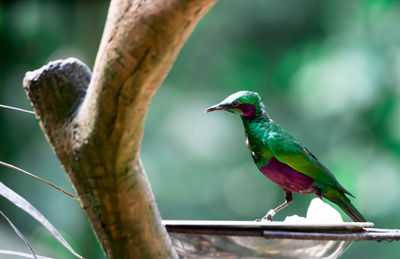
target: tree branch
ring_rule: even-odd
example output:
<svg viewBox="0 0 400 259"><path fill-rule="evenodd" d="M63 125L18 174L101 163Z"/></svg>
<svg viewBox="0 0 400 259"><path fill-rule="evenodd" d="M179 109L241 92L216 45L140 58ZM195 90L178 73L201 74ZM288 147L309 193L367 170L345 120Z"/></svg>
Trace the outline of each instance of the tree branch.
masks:
<svg viewBox="0 0 400 259"><path fill-rule="evenodd" d="M138 0L134 1L119 0L111 2L106 24L91 79L89 69L81 62L75 59L53 62L40 69L26 74L24 81L24 86L37 114L42 129L68 174L81 200L82 205L99 239L109 258L160 258L177 257L167 234L161 223L159 213L146 175L140 161L139 154L143 133L143 122L151 99L169 71L179 51L201 17L209 10L216 0Z"/></svg>

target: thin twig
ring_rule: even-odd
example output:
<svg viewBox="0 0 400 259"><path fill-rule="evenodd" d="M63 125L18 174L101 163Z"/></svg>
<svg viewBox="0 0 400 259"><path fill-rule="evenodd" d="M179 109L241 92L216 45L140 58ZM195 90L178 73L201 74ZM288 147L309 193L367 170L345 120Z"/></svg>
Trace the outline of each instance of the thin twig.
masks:
<svg viewBox="0 0 400 259"><path fill-rule="evenodd" d="M22 169L7 163L0 161L0 165L2 165L18 171L28 175L49 185L62 192L67 195L76 200L78 200L79 199L75 196L51 183L44 179L37 176Z"/></svg>
<svg viewBox="0 0 400 259"><path fill-rule="evenodd" d="M23 112L33 114L34 114L36 113L32 111L19 108L5 105L1 104L0 103L0 107L3 108L14 110Z"/></svg>

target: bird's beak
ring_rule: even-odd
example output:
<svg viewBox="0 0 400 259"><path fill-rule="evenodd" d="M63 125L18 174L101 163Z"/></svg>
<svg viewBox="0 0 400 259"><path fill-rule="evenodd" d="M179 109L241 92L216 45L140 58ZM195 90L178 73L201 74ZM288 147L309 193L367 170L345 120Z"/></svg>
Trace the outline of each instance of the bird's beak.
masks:
<svg viewBox="0 0 400 259"><path fill-rule="evenodd" d="M210 107L205 110L206 113L214 111L222 110L226 110L224 109L226 108L218 104L217 104L215 105L214 105Z"/></svg>

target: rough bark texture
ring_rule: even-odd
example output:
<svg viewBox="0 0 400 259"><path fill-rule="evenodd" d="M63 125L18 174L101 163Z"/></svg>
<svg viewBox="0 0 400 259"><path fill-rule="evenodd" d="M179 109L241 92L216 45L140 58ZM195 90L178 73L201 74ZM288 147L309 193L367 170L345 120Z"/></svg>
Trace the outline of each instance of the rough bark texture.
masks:
<svg viewBox="0 0 400 259"><path fill-rule="evenodd" d="M177 257L166 231L162 225L160 216L145 173L139 157L139 151L143 133L143 121L151 99L169 71L179 51L200 18L206 13L216 0L137 0L133 1L119 0L111 2L104 32L94 67L92 77L89 68L77 59L60 60L52 62L38 70L27 73L24 79L24 87L33 105L41 126L53 148L68 174L80 198L83 207L106 253L109 258L162 258Z"/></svg>

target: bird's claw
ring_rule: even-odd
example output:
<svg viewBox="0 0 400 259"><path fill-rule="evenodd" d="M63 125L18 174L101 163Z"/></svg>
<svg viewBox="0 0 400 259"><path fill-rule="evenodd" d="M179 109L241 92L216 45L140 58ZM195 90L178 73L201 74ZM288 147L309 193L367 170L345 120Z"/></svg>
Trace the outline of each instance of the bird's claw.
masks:
<svg viewBox="0 0 400 259"><path fill-rule="evenodd" d="M254 220L257 222L261 222L266 220L267 221L272 221L272 217L276 214L275 210L271 209L272 210L269 210L267 214L263 217L264 218Z"/></svg>
<svg viewBox="0 0 400 259"><path fill-rule="evenodd" d="M268 214L261 219L263 220L272 221L272 215Z"/></svg>

